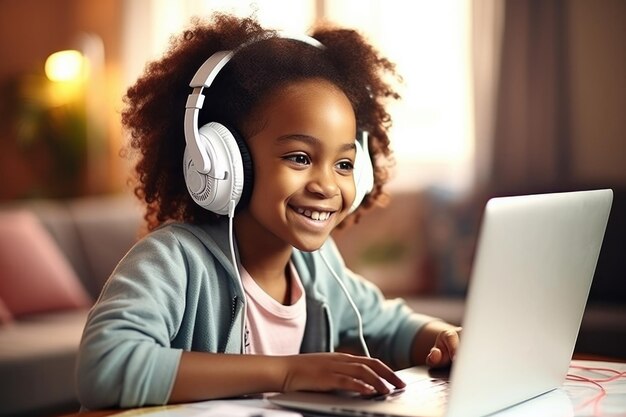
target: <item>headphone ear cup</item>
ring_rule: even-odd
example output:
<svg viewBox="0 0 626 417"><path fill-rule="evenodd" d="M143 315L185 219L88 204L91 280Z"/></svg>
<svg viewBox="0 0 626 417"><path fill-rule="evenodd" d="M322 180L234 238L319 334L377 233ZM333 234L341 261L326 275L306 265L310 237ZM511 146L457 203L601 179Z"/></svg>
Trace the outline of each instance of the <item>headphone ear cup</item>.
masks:
<svg viewBox="0 0 626 417"><path fill-rule="evenodd" d="M183 169L184 178L188 192L194 202L204 208L210 207L215 197L214 190L216 186L216 180L208 175L198 171L188 148L186 147L184 152Z"/></svg>
<svg viewBox="0 0 626 417"><path fill-rule="evenodd" d="M217 214L224 215L228 214L231 201L238 205L241 199L244 187L244 170L251 171L251 160L245 144L238 134L234 134L224 125L214 122L210 122L199 129L199 141L198 146L203 146L209 156L211 168L208 174L198 172L188 150L185 148L184 163L184 177L189 194L196 203L202 207ZM244 163L241 150L244 146L248 167L244 169Z"/></svg>
<svg viewBox="0 0 626 417"><path fill-rule="evenodd" d="M353 175L355 183L355 188L356 192L354 201L350 209L350 214L358 208L365 196L373 190L374 182L374 177L373 166L368 151L364 150L362 144L357 140L356 142L355 140L356 150L355 160L353 170Z"/></svg>
<svg viewBox="0 0 626 417"><path fill-rule="evenodd" d="M235 129L229 128L229 130L235 140L241 159L243 170L243 187L240 194L239 202L236 207L240 209L248 205L252 194L254 181L254 170L252 156L247 145L247 144L243 138Z"/></svg>

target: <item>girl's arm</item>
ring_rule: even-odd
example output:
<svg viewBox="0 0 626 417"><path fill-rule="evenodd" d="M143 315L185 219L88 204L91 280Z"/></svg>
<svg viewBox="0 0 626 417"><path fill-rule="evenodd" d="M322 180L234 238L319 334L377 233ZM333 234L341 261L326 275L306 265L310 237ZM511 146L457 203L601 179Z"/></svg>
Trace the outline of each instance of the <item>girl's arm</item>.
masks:
<svg viewBox="0 0 626 417"><path fill-rule="evenodd" d="M266 392L283 392L301 390L321 391L338 390L348 390L366 394L390 392L384 380L397 387L404 387L404 383L385 365L380 360L340 353L320 353L285 356L277 356L221 354L198 352L183 352L172 391L169 399L169 403L187 402L237 396Z"/></svg>
<svg viewBox="0 0 626 417"><path fill-rule="evenodd" d="M386 393L388 389L383 379L400 389L405 384L395 375L391 369L376 359L341 353L318 353L287 356L277 356L221 354L198 352L183 352L169 403L187 402L245 395L266 392L283 392L301 390L321 391L338 390L348 390L366 394L377 392ZM453 360L459 342L460 328L441 321L433 321L426 324L416 335L413 342L412 357L416 364L426 364L430 366L446 366Z"/></svg>

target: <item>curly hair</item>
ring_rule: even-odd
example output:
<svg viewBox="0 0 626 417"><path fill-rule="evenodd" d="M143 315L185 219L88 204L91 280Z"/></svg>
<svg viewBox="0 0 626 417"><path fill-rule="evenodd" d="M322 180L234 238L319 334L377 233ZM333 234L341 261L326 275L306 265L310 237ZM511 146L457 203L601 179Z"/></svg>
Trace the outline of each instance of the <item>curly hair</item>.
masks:
<svg viewBox="0 0 626 417"><path fill-rule="evenodd" d="M193 18L190 27L178 36L171 39L169 49L162 58L148 64L142 76L128 90L124 98L125 107L122 112L122 123L130 134L130 152L138 157L135 167L135 195L146 203L145 218L149 231L167 221L181 221L193 223L211 222L220 217L196 205L186 190L182 167L185 144L183 124L186 99L191 91L189 83L195 72L208 57L217 51L237 49L236 53L205 92L207 98L199 116L199 126L213 120L232 127L248 138L259 124L254 118L255 108L280 87L298 80L317 78L325 79L337 86L346 94L354 109L358 130L368 131L370 152L375 168L374 189L365 199L358 210L350 216L352 223L358 220L361 211L385 200L383 185L388 181L390 164L393 159L387 132L392 120L385 108L385 100L400 98L390 83L390 76L399 81L394 64L382 56L357 31L321 26L311 34L326 48L312 48L301 42L295 42L281 38L273 31L264 28L252 17L244 18L218 13L209 19Z"/></svg>

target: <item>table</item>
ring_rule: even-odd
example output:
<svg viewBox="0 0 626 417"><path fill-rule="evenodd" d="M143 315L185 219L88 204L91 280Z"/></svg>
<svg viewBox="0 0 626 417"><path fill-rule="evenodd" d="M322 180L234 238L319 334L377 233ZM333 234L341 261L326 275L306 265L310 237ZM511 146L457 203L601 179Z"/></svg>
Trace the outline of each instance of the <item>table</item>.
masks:
<svg viewBox="0 0 626 417"><path fill-rule="evenodd" d="M626 363L573 360L567 378L561 390L566 393L573 411L572 416L617 416L626 417Z"/></svg>
<svg viewBox="0 0 626 417"><path fill-rule="evenodd" d="M492 415L494 417L526 417L530 415L537 417L545 416L550 417L626 417L626 363L576 359L572 361L565 383L558 389L527 402ZM108 416L123 417L145 416L154 417L190 417L222 407L234 406L239 408L228 414L223 415L235 416L238 409L248 406L257 411L270 410L271 405L262 399L249 399L247 400L213 401L158 407L150 407L127 410L113 410L71 414L64 417L104 417ZM278 410L276 416L296 415Z"/></svg>

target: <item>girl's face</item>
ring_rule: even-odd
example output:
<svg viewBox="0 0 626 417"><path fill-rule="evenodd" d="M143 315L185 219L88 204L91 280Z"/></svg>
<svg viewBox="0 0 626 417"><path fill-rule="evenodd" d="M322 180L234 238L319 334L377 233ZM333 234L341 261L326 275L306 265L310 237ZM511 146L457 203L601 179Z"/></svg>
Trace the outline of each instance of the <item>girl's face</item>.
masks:
<svg viewBox="0 0 626 417"><path fill-rule="evenodd" d="M343 92L329 82L315 79L296 82L282 88L260 106L259 131L247 140L254 163L254 188L249 207L240 214L247 217L245 227L259 244L280 245L288 244L304 251L313 251L319 249L336 225L345 218L355 197L355 187L352 172L355 154L356 118L350 102Z"/></svg>

